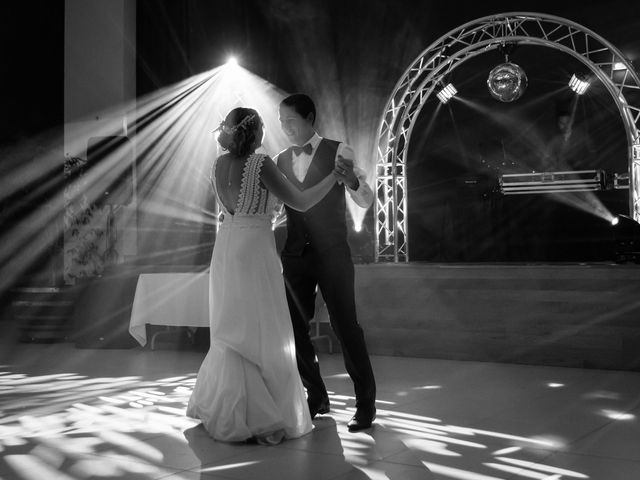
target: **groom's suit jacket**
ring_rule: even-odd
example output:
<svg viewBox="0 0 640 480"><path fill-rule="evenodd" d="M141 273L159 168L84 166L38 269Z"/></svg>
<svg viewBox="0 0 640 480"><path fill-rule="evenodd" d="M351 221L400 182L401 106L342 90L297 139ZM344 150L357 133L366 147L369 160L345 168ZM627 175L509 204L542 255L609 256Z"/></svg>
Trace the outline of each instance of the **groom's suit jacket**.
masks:
<svg viewBox="0 0 640 480"><path fill-rule="evenodd" d="M326 196L314 206L305 212L299 212L285 205L287 216L287 239L282 254L297 256L302 255L306 245L311 245L316 251L321 252L339 244L346 244L347 239L345 187L341 184L336 183ZM303 190L316 184L333 171L339 142L323 138L313 153L313 158L306 176L302 182L297 179L293 171L292 154L292 147L288 148L278 155L278 165L290 181Z"/></svg>

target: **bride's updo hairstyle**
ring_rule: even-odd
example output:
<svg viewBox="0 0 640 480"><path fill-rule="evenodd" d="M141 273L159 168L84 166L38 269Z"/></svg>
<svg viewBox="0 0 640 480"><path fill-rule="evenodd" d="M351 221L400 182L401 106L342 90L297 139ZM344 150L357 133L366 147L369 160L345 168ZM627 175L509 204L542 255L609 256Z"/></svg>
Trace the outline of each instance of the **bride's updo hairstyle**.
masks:
<svg viewBox="0 0 640 480"><path fill-rule="evenodd" d="M252 152L259 146L261 138L263 122L256 110L249 108L239 107L230 111L226 118L220 125L218 129L219 131L218 142L223 149L228 151L235 156L242 157Z"/></svg>

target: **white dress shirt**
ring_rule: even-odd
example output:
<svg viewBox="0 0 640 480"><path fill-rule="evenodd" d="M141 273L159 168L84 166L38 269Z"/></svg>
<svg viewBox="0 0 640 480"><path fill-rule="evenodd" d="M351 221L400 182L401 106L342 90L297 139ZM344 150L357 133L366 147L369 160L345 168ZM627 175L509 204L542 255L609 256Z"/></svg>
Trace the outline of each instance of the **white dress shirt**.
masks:
<svg viewBox="0 0 640 480"><path fill-rule="evenodd" d="M354 151L350 145L340 142L336 153L336 157L341 156L346 159L350 159L354 161L354 172L358 178L359 184L357 190L353 190L345 185L346 189L355 203L363 208L367 208L373 204L373 193L366 180L366 175L363 170L355 166L355 156ZM306 144L310 144L313 150L310 155L302 152L298 156L292 151L292 169L298 181L303 182L308 171L314 155L319 144L322 139L316 132Z"/></svg>

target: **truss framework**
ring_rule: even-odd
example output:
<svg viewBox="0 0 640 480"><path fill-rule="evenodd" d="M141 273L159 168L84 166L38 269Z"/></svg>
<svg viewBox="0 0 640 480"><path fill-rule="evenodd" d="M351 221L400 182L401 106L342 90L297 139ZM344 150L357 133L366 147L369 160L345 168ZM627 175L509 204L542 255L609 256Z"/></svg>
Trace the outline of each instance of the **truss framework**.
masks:
<svg viewBox="0 0 640 480"><path fill-rule="evenodd" d="M629 205L631 217L640 222L640 80L630 61L618 50L602 37L578 24L563 18L539 13L515 12L484 17L465 24L447 33L422 52L407 69L396 85L386 105L378 133L375 216L376 220L376 261L409 261L407 213L406 163L409 142L413 128L423 105L446 76L466 60L511 43L535 45L557 49L578 59L604 84L618 108L627 133L629 164ZM625 69L616 69L616 65L622 65Z"/></svg>

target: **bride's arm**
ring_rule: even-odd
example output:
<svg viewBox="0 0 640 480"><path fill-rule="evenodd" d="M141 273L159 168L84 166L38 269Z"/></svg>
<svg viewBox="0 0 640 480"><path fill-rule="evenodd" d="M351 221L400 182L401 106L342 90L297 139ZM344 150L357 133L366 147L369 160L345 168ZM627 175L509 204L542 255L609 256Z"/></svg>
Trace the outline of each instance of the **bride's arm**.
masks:
<svg viewBox="0 0 640 480"><path fill-rule="evenodd" d="M267 189L281 200L292 208L299 211L305 211L317 204L331 189L336 182L336 178L332 172L320 182L312 187L302 191L289 181L279 169L270 157L264 157L261 173L261 181Z"/></svg>

